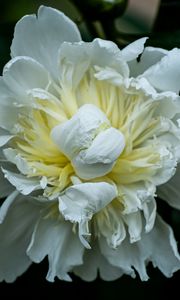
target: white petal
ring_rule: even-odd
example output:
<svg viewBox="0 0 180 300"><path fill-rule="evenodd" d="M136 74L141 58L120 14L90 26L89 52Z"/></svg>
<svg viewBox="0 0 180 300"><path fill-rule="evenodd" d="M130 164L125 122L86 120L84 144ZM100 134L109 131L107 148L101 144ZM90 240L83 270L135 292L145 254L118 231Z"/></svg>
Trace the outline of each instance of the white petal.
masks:
<svg viewBox="0 0 180 300"><path fill-rule="evenodd" d="M23 174L26 175L30 171L30 167L28 165L27 161L23 158L21 156L15 149L9 148L7 148L3 150L4 155L9 162L11 162L16 165L17 169Z"/></svg>
<svg viewBox="0 0 180 300"><path fill-rule="evenodd" d="M124 80L124 79L120 73L119 73L114 69L106 67L106 68L95 67L96 72L94 76L99 80L102 81L107 81L112 84L116 86L121 86L123 84ZM125 79L125 81L127 80L129 79Z"/></svg>
<svg viewBox="0 0 180 300"><path fill-rule="evenodd" d="M0 198L3 198L9 195L14 189L7 179L4 176L4 174L0 168Z"/></svg>
<svg viewBox="0 0 180 300"><path fill-rule="evenodd" d="M111 265L108 262L105 258L101 253L99 248L97 245L93 245L95 246L90 250L86 250L84 254L83 260L83 264L80 266L76 267L73 269L73 273L77 275L82 279L89 282L95 280L99 270L100 276L100 278L107 281L116 280L116 279L121 277L123 274L122 270Z"/></svg>
<svg viewBox="0 0 180 300"><path fill-rule="evenodd" d="M118 187L119 193L123 195L123 205L124 207L123 214L129 214L137 211L140 209L142 210L144 202L145 203L153 200L155 195L155 187L153 184L149 183L140 182L135 184L122 185Z"/></svg>
<svg viewBox="0 0 180 300"><path fill-rule="evenodd" d="M11 133L14 126L17 122L18 118L19 109L17 106L13 105L19 101L15 95L14 91L11 91L5 82L3 78L4 77L0 77L0 91L1 89L0 98L0 127L4 129L9 131Z"/></svg>
<svg viewBox="0 0 180 300"><path fill-rule="evenodd" d="M147 37L146 37L139 39L133 42L124 48L121 52L123 57L127 62L131 61L135 59L142 53L144 49L144 45L147 39Z"/></svg>
<svg viewBox="0 0 180 300"><path fill-rule="evenodd" d="M24 198L20 196L11 205L7 213L4 222L0 226L0 242L1 240L0 249L0 281L4 280L8 282L12 282L20 275L25 272L31 263L29 259L26 254L26 250L28 246L34 227L37 218L39 213L39 208L37 205L33 205L29 200L29 198L24 199Z"/></svg>
<svg viewBox="0 0 180 300"><path fill-rule="evenodd" d="M157 216L154 228L149 234L145 235L142 241L142 247L144 247L144 252L149 252L149 256L150 256L154 266L156 267L157 266L166 277L171 277L175 271L179 270L180 268L180 258L178 253L177 246L171 227L166 224L160 217L161 216Z"/></svg>
<svg viewBox="0 0 180 300"><path fill-rule="evenodd" d="M162 142L162 145L159 145L159 152L161 159L161 164L159 169L156 173L152 178L152 182L157 186L163 184L167 182L172 178L176 171L177 161L177 160L174 154L174 152L172 156L172 152L168 150L168 146L167 148ZM167 142L168 140L168 135L167 137ZM161 138L160 141L161 143Z"/></svg>
<svg viewBox="0 0 180 300"><path fill-rule="evenodd" d="M156 202L153 198L152 200L148 202L143 204L143 211L146 222L145 229L146 233L147 232L151 231L154 225L155 220L156 216L156 211L157 209Z"/></svg>
<svg viewBox="0 0 180 300"><path fill-rule="evenodd" d="M4 146L4 145L10 141L13 137L13 135L1 135L0 138L0 147Z"/></svg>
<svg viewBox="0 0 180 300"><path fill-rule="evenodd" d="M72 160L72 164L75 170L76 170L76 174L81 178L87 180L89 180L95 178L100 177L110 172L112 169L114 165L114 162L108 164L100 163L93 164L89 164L85 162L83 156L81 159L81 155L78 155Z"/></svg>
<svg viewBox="0 0 180 300"><path fill-rule="evenodd" d="M36 225L35 231L34 231L31 242L28 248L27 253L31 260L38 263L43 260L46 255L48 255L49 263L49 270L47 276L47 280L53 282L56 275L60 280L72 281L68 273L74 266L82 264L83 247L79 240L77 235L72 232L72 225L66 222L59 221L55 218L44 218L42 217Z"/></svg>
<svg viewBox="0 0 180 300"><path fill-rule="evenodd" d="M129 214L125 215L124 214L123 218L128 227L128 231L130 236L130 242L132 243L136 242L141 239L142 225L141 213L140 211Z"/></svg>
<svg viewBox="0 0 180 300"><path fill-rule="evenodd" d="M84 158L83 156L84 161L88 164L97 163L102 163L106 164L114 162L119 156L123 150L125 146L125 140L123 135L120 131L112 127L98 134L98 135L93 141L91 145L86 152Z"/></svg>
<svg viewBox="0 0 180 300"><path fill-rule="evenodd" d="M146 233L143 234L141 240L135 243L130 244L127 238L115 251L108 247L104 239L100 239L100 247L102 252L110 263L115 266L123 269L126 274L135 275L132 268L133 267L137 270L140 276L141 280L147 280L148 278L146 271L146 266L147 262L152 261L154 266L157 266L165 276L170 277L176 271L180 269L180 259L177 251L177 247L172 230L167 224L163 222L161 218L157 216L155 225L153 229L148 234Z"/></svg>
<svg viewBox="0 0 180 300"><path fill-rule="evenodd" d="M94 105L90 104L87 104L82 106L72 118L64 123L57 126L52 130L51 135L52 139L63 153L70 158L78 176L84 179L91 179L97 177L102 176L111 171L112 168L115 161L123 150L125 145L124 137L122 133L116 129L111 127L112 128L105 129L110 126L106 116L103 112ZM98 134L99 129L100 133Z"/></svg>
<svg viewBox="0 0 180 300"><path fill-rule="evenodd" d="M84 183L75 185L68 188L63 192L59 198L59 208L61 212L64 216L66 220L70 220L72 222L79 222L79 223L90 220L92 216L103 208L109 203L117 196L117 192L116 187L108 183L104 182L98 182L96 183Z"/></svg>
<svg viewBox="0 0 180 300"><path fill-rule="evenodd" d="M0 91L1 89L0 98L0 126L12 132L12 130L17 122L19 113L20 113L19 106L27 105L28 106L32 106L31 99L28 93L30 89L37 87L46 88L49 82L49 77L47 71L39 63L32 59L28 57L16 57L9 62L5 67L3 73L3 77L0 78Z"/></svg>
<svg viewBox="0 0 180 300"><path fill-rule="evenodd" d="M32 15L28 15L24 17L16 24L13 42L12 41L11 51L12 57L19 56L28 56L33 58L39 62L43 65L55 76L57 75L57 66L58 50L61 44L65 41L75 42L81 40L80 34L78 30L76 25L67 17L61 12L55 9L49 7L41 6L38 11L38 16Z"/></svg>
<svg viewBox="0 0 180 300"><path fill-rule="evenodd" d="M110 124L107 118L103 112L98 108L94 105L90 104L87 104L82 106L74 116L69 120L62 124L58 125L52 130L51 135L52 138L62 152L71 159L76 154L78 150L89 147L93 140L93 134L96 129L104 123Z"/></svg>
<svg viewBox="0 0 180 300"><path fill-rule="evenodd" d="M82 150L72 161L74 167L78 176L84 179L91 179L97 177L103 176L111 171L116 160L119 156L123 150L125 146L125 142L123 134L117 129L111 127L111 128L99 133L95 138L92 143L90 147L86 150Z"/></svg>
<svg viewBox="0 0 180 300"><path fill-rule="evenodd" d="M2 168L9 168L10 170L14 170L14 168L12 164L6 160L5 155L4 157L4 152L3 148L0 148L0 162L1 166L0 171L0 198L3 198L7 196L13 192L14 190L14 188L7 179L6 179L2 170Z"/></svg>
<svg viewBox="0 0 180 300"><path fill-rule="evenodd" d="M6 179L14 186L15 186L18 191L24 195L27 195L34 191L42 188L39 178L33 178L35 179L29 178L28 178L20 174L17 174L13 172L3 169L2 170Z"/></svg>
<svg viewBox="0 0 180 300"><path fill-rule="evenodd" d="M4 217L5 218L8 211L11 206L19 193L18 191L15 191L11 193L6 199L3 203L0 208L0 224L4 221Z"/></svg>
<svg viewBox="0 0 180 300"><path fill-rule="evenodd" d="M72 88L76 88L78 84L81 80L88 68L95 66L104 67L102 68L109 67L114 69L124 77L128 77L129 73L128 65L124 60L120 50L114 42L99 39L95 39L90 43L86 43L82 42L73 44L67 43L62 44L60 51L60 55L59 59L60 63L59 69L61 70L60 77L61 81Z"/></svg>
<svg viewBox="0 0 180 300"><path fill-rule="evenodd" d="M134 271L132 267L134 267L138 272L140 276L141 280L145 281L148 280L148 276L146 270L146 260L148 256L148 254L145 256L140 247L138 247L138 242L131 244L130 245L129 240L127 237L123 242L117 249L113 249L108 246L105 240L106 239L101 238L100 241L100 247L101 251L106 258L110 264L121 269L124 273L130 275L134 278L136 276Z"/></svg>
<svg viewBox="0 0 180 300"><path fill-rule="evenodd" d="M126 64L124 60L121 52L116 44L110 41L108 41L100 39L95 39L91 44L91 51L90 55L92 60L92 65L101 66L99 67L104 67L106 66L117 70L124 77L128 77L129 73L128 65Z"/></svg>
<svg viewBox="0 0 180 300"><path fill-rule="evenodd" d="M142 53L142 54L139 59L140 60L135 59L129 62L130 74L130 76L135 77L143 73L150 67L160 61L162 57L164 57L168 52L167 50L159 48L150 47L146 47Z"/></svg>
<svg viewBox="0 0 180 300"><path fill-rule="evenodd" d="M27 57L15 57L14 59L10 60L4 68L3 73L3 77L4 83L7 87L13 96L13 102L11 102L12 98L9 98L8 103L14 104L14 103L31 105L31 103L28 103L29 98L28 97L28 91L34 88L46 88L49 82L49 77L47 72L42 65L37 62L31 58Z"/></svg>
<svg viewBox="0 0 180 300"><path fill-rule="evenodd" d="M113 266L107 261L103 255L101 255L100 258L99 266L99 270L100 278L106 281L113 281L120 278L124 273L121 269L115 266Z"/></svg>
<svg viewBox="0 0 180 300"><path fill-rule="evenodd" d="M153 95L153 99L158 101L158 100L160 101L158 109L156 110L157 114L168 118L171 119L178 113L180 112L180 98L176 93L167 91L168 92L157 93Z"/></svg>
<svg viewBox="0 0 180 300"><path fill-rule="evenodd" d="M180 76L180 49L174 49L170 51L169 51L167 55L162 58L159 62L151 67L146 71L141 75L149 80L148 81L158 90L161 91L172 91L177 93L178 95L180 90L179 86Z"/></svg>
<svg viewBox="0 0 180 300"><path fill-rule="evenodd" d="M98 233L104 237L105 237L109 247L116 249L122 242L125 239L126 235L126 230L124 222L122 219L122 213L121 209L116 206L110 205L106 207L96 219L96 224Z"/></svg>
<svg viewBox="0 0 180 300"><path fill-rule="evenodd" d="M162 185L158 187L157 193L159 197L166 201L168 204L177 209L180 209L180 188L179 184L180 180L180 168L179 164L178 164L175 175L169 181Z"/></svg>

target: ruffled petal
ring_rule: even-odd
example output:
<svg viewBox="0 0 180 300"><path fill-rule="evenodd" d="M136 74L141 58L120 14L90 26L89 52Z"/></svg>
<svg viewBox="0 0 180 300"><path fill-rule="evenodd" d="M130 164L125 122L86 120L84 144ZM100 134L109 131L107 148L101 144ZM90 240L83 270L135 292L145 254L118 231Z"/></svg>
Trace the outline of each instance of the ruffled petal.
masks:
<svg viewBox="0 0 180 300"><path fill-rule="evenodd" d="M153 229L149 234L145 235L144 236L141 243L141 247L145 248L144 249L144 252L149 252L149 257L150 257L152 261L154 266L159 268L163 274L167 277L171 277L172 276L174 272L178 271L180 268L180 257L178 253L177 246L177 244L175 240L173 232L170 226L165 223L160 216L157 216L154 228Z"/></svg>
<svg viewBox="0 0 180 300"><path fill-rule="evenodd" d="M37 263L43 260L46 255L48 255L49 263L49 270L47 276L47 281L53 282L56 275L60 280L72 281L68 274L72 269L75 266L82 264L83 249L84 249L83 245L80 242L77 235L72 231L72 226L70 223L58 220L56 217L42 218L38 222L34 231L31 242L28 248L27 253L31 260Z"/></svg>
<svg viewBox="0 0 180 300"><path fill-rule="evenodd" d="M123 196L122 203L124 207L123 214L130 214L139 210L143 210L144 204L145 203L149 203L147 202L153 201L155 194L156 189L154 184L153 184L146 182L139 182L135 184L122 185L118 185L118 190L120 195L122 194Z"/></svg>
<svg viewBox="0 0 180 300"><path fill-rule="evenodd" d="M36 221L38 217L39 211L39 206L33 204L29 201L30 197L25 199L21 196L17 196L17 198L12 201L8 200L8 204L3 204L2 208L3 212L1 216L6 212L5 218L3 222L0 226L0 242L1 240L0 249L0 281L4 280L8 282L12 282L19 276L26 271L31 263L29 259L26 254L26 250L28 246L34 227Z"/></svg>
<svg viewBox="0 0 180 300"><path fill-rule="evenodd" d="M180 209L180 194L179 189L180 171L180 165L178 164L175 175L169 181L162 185L158 187L157 194L160 198L164 200L171 206L177 209Z"/></svg>
<svg viewBox="0 0 180 300"><path fill-rule="evenodd" d="M142 225L141 213L142 212L139 211L129 214L123 216L123 218L125 222L128 227L128 231L130 236L130 242L132 243L136 242L141 239Z"/></svg>
<svg viewBox="0 0 180 300"><path fill-rule="evenodd" d="M80 223L85 221L89 221L92 217L92 216L103 208L109 203L117 196L117 192L116 187L108 183L104 182L90 183L84 183L75 185L68 188L60 195L59 200L59 209L61 213L62 213L66 220L70 220L72 222L76 222Z"/></svg>
<svg viewBox="0 0 180 300"><path fill-rule="evenodd" d="M27 175L29 171L31 171L33 172L32 168L29 167L27 161L23 158L21 156L18 152L17 150L11 148L7 148L3 150L3 153L8 162L10 162L16 165L17 169L24 175Z"/></svg>
<svg viewBox="0 0 180 300"><path fill-rule="evenodd" d="M167 53L167 55L162 58L159 62L152 66L143 73L142 76L148 79L149 82L159 91L172 91L178 94L179 94L180 87L179 89L180 73L180 49L175 48Z"/></svg>
<svg viewBox="0 0 180 300"><path fill-rule="evenodd" d="M116 249L122 242L125 239L126 235L126 230L124 222L122 218L122 207L117 205L107 205L95 218L95 225L96 223L95 229L96 227L95 232L97 232L99 236L102 235L106 240L110 248L112 248Z"/></svg>
<svg viewBox="0 0 180 300"><path fill-rule="evenodd" d="M138 242L131 244L130 245L129 240L127 237L123 242L117 249L113 249L107 246L105 239L101 238L100 241L100 245L101 253L105 256L107 260L110 264L123 270L124 274L127 274L132 276L133 278L136 277L133 267L137 270L140 276L141 280L145 281L148 280L148 276L146 270L146 260L149 254L145 255L140 247L138 247Z"/></svg>
<svg viewBox="0 0 180 300"><path fill-rule="evenodd" d="M111 264L122 269L125 274L129 274L134 277L135 274L132 268L133 266L139 274L140 278L144 281L148 280L148 276L146 270L146 266L149 261L152 261L154 266L159 268L166 277L170 277L176 271L180 269L180 259L178 254L176 242L171 228L158 216L157 216L154 228L148 233L142 234L141 240L136 243L130 244L127 238L117 249L113 250L109 247L108 247L106 242L102 237L100 240L100 247L101 251L109 262Z"/></svg>
<svg viewBox="0 0 180 300"><path fill-rule="evenodd" d="M28 56L33 58L39 62L46 67L55 78L57 74L58 50L61 44L65 41L76 42L81 40L80 34L78 30L76 25L67 17L61 12L55 9L49 7L41 6L38 11L38 16L32 15L28 15L23 17L16 25L15 30L14 37L11 48L11 53L12 57L21 56Z"/></svg>
<svg viewBox="0 0 180 300"><path fill-rule="evenodd" d="M145 229L146 232L150 232L154 226L155 221L156 217L157 208L155 199L153 198L152 197L151 201L148 202L143 204L143 211L144 217L146 222Z"/></svg>
<svg viewBox="0 0 180 300"><path fill-rule="evenodd" d="M27 178L27 177L20 174L15 173L4 169L2 169L3 172L6 179L14 186L15 186L18 191L24 195L27 195L31 193L36 190L43 189L45 188L47 183L46 178L47 177L37 178Z"/></svg>
<svg viewBox="0 0 180 300"><path fill-rule="evenodd" d="M59 68L61 72L59 75L61 80L64 84L70 88L76 88L79 83L88 69L94 66L104 67L102 68L108 67L114 69L125 78L128 77L129 73L128 65L124 60L120 50L117 45L112 42L99 39L96 39L90 43L86 43L82 42L73 44L67 43L63 43L60 49L60 54L59 58L60 64Z"/></svg>

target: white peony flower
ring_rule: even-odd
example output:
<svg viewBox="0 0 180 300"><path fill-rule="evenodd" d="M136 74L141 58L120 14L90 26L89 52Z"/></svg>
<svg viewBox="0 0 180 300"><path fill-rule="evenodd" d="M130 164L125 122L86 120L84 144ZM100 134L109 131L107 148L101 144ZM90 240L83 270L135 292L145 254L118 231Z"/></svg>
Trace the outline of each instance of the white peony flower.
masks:
<svg viewBox="0 0 180 300"><path fill-rule="evenodd" d="M144 49L145 38L136 41L121 51L113 42L96 39L90 43L82 42L77 26L62 13L52 8L40 7L37 18L35 15L26 16L17 23L11 49L12 58L4 68L0 83L0 121L1 197L7 196L0 209L0 280L13 281L27 269L32 262L40 263L47 255L50 263L46 280L53 281L56 276L60 279L71 281L69 272L73 272L86 281L96 279L98 269L103 280L113 280L124 274L135 276L135 269L142 280L148 280L146 266L149 261L159 268L165 276L169 277L180 268L180 262L175 239L172 230L157 213L156 206L157 194L175 208L180 208L178 179L180 170L178 164L180 160L180 96L180 48L169 51L157 48L148 47Z"/></svg>

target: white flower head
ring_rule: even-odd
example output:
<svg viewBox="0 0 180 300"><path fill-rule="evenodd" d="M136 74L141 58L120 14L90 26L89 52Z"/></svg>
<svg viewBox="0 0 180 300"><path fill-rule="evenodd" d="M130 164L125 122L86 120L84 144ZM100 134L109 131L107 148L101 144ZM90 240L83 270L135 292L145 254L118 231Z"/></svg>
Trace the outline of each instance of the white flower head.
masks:
<svg viewBox="0 0 180 300"><path fill-rule="evenodd" d="M26 16L17 23L11 48L12 59L4 68L0 83L0 115L1 197L7 196L0 209L0 280L13 281L27 269L32 262L38 263L48 256L49 262L48 280L53 282L56 275L59 279L71 281L69 272L73 272L86 281L96 279L98 269L102 279L113 280L125 274L135 277L135 269L143 281L148 279L146 268L147 262L151 261L169 278L180 266L179 257L175 240L171 228L157 215L156 200L157 194L175 208L180 208L178 180L180 153L180 130L179 126L180 102L179 94L180 70L180 49L166 51L162 49L149 47L144 48L145 38L138 40L121 51L113 42L96 39L90 43L82 42L77 26L62 13L54 9L42 6L37 15Z"/></svg>

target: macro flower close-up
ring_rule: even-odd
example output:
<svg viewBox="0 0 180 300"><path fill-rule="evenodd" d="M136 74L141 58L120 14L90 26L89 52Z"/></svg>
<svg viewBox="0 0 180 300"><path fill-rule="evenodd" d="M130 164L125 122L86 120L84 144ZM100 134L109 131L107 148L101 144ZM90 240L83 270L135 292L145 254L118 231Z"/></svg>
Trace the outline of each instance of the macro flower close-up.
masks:
<svg viewBox="0 0 180 300"><path fill-rule="evenodd" d="M180 209L179 185L180 167L180 49L176 48L169 51L161 48L146 46L147 37L141 38L121 49L113 42L97 38L90 42L84 42L76 25L61 12L53 8L40 6L37 15L26 15L16 24L11 49L11 59L4 67L0 82L0 196L3 200L0 209L0 281L12 282L26 271L32 263L40 263L47 255L49 264L46 280L53 282L56 277L62 280L71 281L71 272L86 281L95 280L98 274L104 280L114 280L125 274L134 278L137 274L143 282L148 280L147 264L151 262L167 277L171 277L180 267L180 259L175 238L171 228L157 212L157 204L160 198L174 208Z"/></svg>

